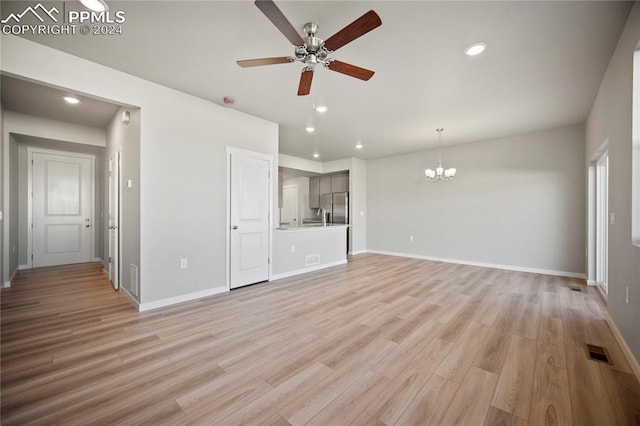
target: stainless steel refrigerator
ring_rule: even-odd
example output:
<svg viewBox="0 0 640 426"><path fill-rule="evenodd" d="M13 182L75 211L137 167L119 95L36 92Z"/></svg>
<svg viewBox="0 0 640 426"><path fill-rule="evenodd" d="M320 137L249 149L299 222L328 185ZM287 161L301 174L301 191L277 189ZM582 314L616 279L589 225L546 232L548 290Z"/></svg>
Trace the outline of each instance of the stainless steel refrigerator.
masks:
<svg viewBox="0 0 640 426"><path fill-rule="evenodd" d="M348 192L341 192L337 193L333 193L332 196L331 223L336 224L348 224L349 222L348 211L349 213L348 207L349 201Z"/></svg>
<svg viewBox="0 0 640 426"><path fill-rule="evenodd" d="M320 202L321 208L327 213L327 223L336 224L349 224L348 209L348 192L340 192L338 193L334 193L322 194L320 197Z"/></svg>

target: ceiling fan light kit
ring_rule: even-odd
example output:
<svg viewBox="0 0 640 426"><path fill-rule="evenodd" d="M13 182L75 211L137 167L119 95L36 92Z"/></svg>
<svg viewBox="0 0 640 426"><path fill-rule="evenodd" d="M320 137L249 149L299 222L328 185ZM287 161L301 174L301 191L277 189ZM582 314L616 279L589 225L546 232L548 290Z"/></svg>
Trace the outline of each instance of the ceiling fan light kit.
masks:
<svg viewBox="0 0 640 426"><path fill-rule="evenodd" d="M248 67L289 63L297 61L304 63L298 88L298 96L304 96L310 93L315 67L319 65L333 71L366 81L374 75L373 71L330 58L329 54L376 28L382 24L380 17L372 10L363 15L326 40L316 37L319 28L317 24L310 22L303 27L304 37L300 35L272 0L256 0L255 4L260 10L280 31L294 46L294 56L254 59L237 61L238 65L243 68Z"/></svg>
<svg viewBox="0 0 640 426"><path fill-rule="evenodd" d="M455 176L456 172L456 168L452 168L444 169L442 165L441 156L441 132L444 131L444 128L439 128L435 130L438 132L438 165L435 170L431 169L425 169L424 174L430 181L437 182L444 180L450 180Z"/></svg>

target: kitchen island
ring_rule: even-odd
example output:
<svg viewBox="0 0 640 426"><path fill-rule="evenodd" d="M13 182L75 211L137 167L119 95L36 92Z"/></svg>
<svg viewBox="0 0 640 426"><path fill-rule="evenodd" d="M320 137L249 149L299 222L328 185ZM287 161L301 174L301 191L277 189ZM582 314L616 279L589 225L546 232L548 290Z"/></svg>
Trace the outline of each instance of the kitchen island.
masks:
<svg viewBox="0 0 640 426"><path fill-rule="evenodd" d="M270 281L347 263L347 233L349 225L341 224L307 224L298 226L294 225L282 225L273 232L273 261Z"/></svg>

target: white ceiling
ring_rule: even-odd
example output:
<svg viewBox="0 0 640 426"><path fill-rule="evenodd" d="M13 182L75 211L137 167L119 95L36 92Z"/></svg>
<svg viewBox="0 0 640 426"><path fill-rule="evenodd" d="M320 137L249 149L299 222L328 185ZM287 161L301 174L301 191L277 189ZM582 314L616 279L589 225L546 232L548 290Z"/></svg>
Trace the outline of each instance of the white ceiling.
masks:
<svg viewBox="0 0 640 426"><path fill-rule="evenodd" d="M59 89L3 75L0 77L1 99L3 107L9 110L25 114L78 124L92 127L105 128L119 109L118 105L87 97L83 97L67 90ZM70 94L79 99L80 103L72 105L62 99Z"/></svg>
<svg viewBox="0 0 640 426"><path fill-rule="evenodd" d="M240 59L293 55L292 45L250 1L164 1L110 2L111 11L124 10L126 15L122 36L36 36L32 40L221 104L223 96L234 96L236 109L280 123L280 153L311 159L315 150L323 161L353 156L367 159L423 150L437 142L436 127L444 127L443 143L466 143L585 122L632 3L612 1L421 2L417 1L280 1L276 3L297 29L312 20L320 26L319 36L325 39L372 8L382 18L383 25L331 55L337 59L377 71L368 83L321 68L314 77L311 97L296 97L301 63L241 69L234 62ZM465 57L463 50L475 41L486 41L489 49L479 57ZM312 110L312 102L328 104L330 110L322 116ZM3 1L3 16L12 8L24 8ZM312 122L318 130L310 136L303 128ZM365 145L360 152L353 147L359 140Z"/></svg>

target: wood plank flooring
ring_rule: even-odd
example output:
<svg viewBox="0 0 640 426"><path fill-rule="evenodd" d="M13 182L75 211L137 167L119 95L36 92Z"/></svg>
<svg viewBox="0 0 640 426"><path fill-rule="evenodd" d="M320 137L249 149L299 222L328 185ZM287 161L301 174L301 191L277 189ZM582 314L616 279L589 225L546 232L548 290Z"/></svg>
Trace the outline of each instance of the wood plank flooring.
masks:
<svg viewBox="0 0 640 426"><path fill-rule="evenodd" d="M499 425L640 425L640 387L608 327L598 294L580 280L370 254L353 257L346 265L139 314L122 295L112 290L98 263L20 271L11 288L1 290L1 420L3 425L43 424L272 425ZM587 359L585 343L607 346L613 366Z"/></svg>

